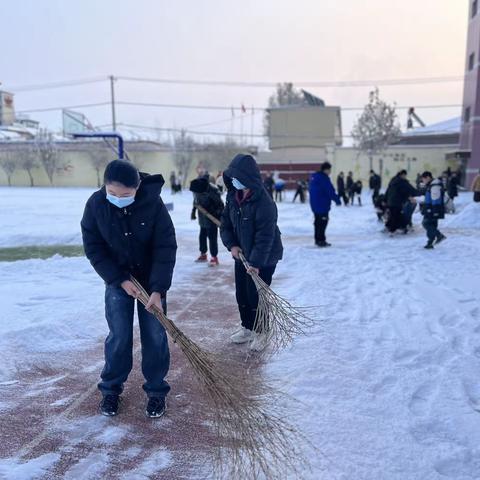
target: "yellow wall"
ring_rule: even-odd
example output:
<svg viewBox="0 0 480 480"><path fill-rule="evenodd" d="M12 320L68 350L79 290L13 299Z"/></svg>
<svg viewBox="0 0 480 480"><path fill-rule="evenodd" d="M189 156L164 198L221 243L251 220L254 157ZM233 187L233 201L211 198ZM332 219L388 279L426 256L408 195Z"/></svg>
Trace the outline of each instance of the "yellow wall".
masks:
<svg viewBox="0 0 480 480"><path fill-rule="evenodd" d="M409 180L415 181L417 174L427 170L431 171L435 176L439 176L449 165L445 157L447 153L452 151L452 146L392 146L383 155L377 155L373 157L373 168L378 174L380 171L380 160L383 160L383 184L387 182L399 171L403 169L407 170ZM369 158L365 155L358 155L358 152L353 148L337 148L330 152L327 156L333 167L332 175L335 176L341 171L347 172L352 171L355 178L359 178L365 182L369 179L370 163Z"/></svg>
<svg viewBox="0 0 480 480"><path fill-rule="evenodd" d="M332 179L341 171L353 171L355 177L367 183L370 169L369 159L363 155L359 156L354 148L338 148L331 145L324 148L298 148L280 149L269 152L260 152L256 157L258 162L263 164L320 163L327 160L333 165ZM413 182L420 171L429 170L435 175L439 175L449 166L455 169L457 165L446 162L445 155L454 149L450 146L397 146L389 148L382 156L374 156L373 163L374 170L380 172L379 161L383 159L383 176L384 184L401 169L406 169L409 173L409 177ZM60 152L62 166L54 176L54 185L65 187L97 186L97 175L87 152L69 150ZM129 152L131 158L140 170L149 173L161 173L168 185L170 172L177 169L174 164L173 152L166 149L160 149L149 151L135 151L130 147ZM26 171L16 170L12 177L12 186L30 186L30 181ZM197 165L208 158L208 153L196 151L188 177L188 181L195 177ZM33 170L35 186L51 186L43 167ZM0 168L0 185L7 185L7 176ZM212 165L211 173L216 175L218 167ZM224 163L229 164L230 157Z"/></svg>
<svg viewBox="0 0 480 480"><path fill-rule="evenodd" d="M54 186L67 187L76 187L97 186L97 173L91 161L88 153L80 151L63 151L58 155L60 156L59 167L54 177ZM140 170L150 173L161 173L167 182L171 171L175 170L172 152L166 151L161 151L129 152L130 157ZM30 180L26 171L18 169L12 174L12 186L30 186ZM35 186L50 186L50 182L43 167L39 167L32 171L34 179ZM4 171L0 167L0 185L8 185L7 177ZM100 180L103 176L103 170L100 173ZM112 154L112 161L115 157L114 152Z"/></svg>
<svg viewBox="0 0 480 480"><path fill-rule="evenodd" d="M353 171L355 179L360 179L365 183L369 180L370 162L367 156L361 155L352 147L337 147L328 144L325 148L289 148L279 149L268 152L260 152L257 156L258 162L262 164L317 163L328 161L332 164L332 178L336 177L340 171L346 172ZM380 160L383 160L383 180L385 185L397 172L403 169L407 170L409 178L414 182L417 174L427 170L438 176L449 166L453 169L459 168L453 163L449 163L445 158L447 153L455 149L451 146L392 146L384 154L373 156L373 169L380 174Z"/></svg>

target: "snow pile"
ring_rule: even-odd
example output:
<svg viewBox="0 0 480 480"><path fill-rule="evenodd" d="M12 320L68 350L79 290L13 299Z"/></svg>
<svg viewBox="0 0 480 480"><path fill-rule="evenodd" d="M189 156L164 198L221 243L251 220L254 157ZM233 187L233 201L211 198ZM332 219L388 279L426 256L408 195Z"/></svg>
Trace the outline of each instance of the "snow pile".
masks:
<svg viewBox="0 0 480 480"><path fill-rule="evenodd" d="M461 211L461 212L454 216L447 219L446 223L444 224L450 228L465 229L480 229L480 203L470 203L465 206Z"/></svg>

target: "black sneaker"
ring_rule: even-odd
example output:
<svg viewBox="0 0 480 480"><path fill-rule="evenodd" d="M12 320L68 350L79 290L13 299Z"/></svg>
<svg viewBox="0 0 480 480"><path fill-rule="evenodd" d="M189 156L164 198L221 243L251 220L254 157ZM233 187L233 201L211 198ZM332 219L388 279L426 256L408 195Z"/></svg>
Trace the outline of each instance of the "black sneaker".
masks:
<svg viewBox="0 0 480 480"><path fill-rule="evenodd" d="M166 401L164 397L149 397L145 412L147 417L152 418L158 418L163 416L166 410Z"/></svg>
<svg viewBox="0 0 480 480"><path fill-rule="evenodd" d="M436 238L435 243L435 245L437 245L443 241L446 240L447 237L445 235L441 234Z"/></svg>
<svg viewBox="0 0 480 480"><path fill-rule="evenodd" d="M111 394L107 394L109 395L105 395L100 403L99 408L101 414L107 416L117 416L119 407L121 400L120 395Z"/></svg>
<svg viewBox="0 0 480 480"><path fill-rule="evenodd" d="M323 248L332 246L331 245L331 244L325 241L323 242L317 242L316 244L317 246Z"/></svg>
<svg viewBox="0 0 480 480"><path fill-rule="evenodd" d="M423 247L426 249L434 249L434 247L432 243L428 243Z"/></svg>

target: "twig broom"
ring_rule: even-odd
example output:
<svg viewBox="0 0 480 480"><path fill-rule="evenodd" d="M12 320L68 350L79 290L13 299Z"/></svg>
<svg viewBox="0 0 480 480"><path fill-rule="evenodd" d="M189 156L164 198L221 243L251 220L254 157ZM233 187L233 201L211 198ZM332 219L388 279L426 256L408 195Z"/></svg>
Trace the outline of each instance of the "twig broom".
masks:
<svg viewBox="0 0 480 480"><path fill-rule="evenodd" d="M282 414L282 394L264 384L252 384L252 377L245 372L235 372L235 386L227 374L230 369L226 364L220 369L213 355L205 351L189 338L158 308L154 306L151 310L175 343L180 347L207 395L213 408L213 421L220 444L217 450L216 475L220 478L244 479L249 478L256 479L299 478L298 465L303 466L302 471L309 467L302 454L303 446L307 442L303 436L285 420L287 413ZM148 294L139 282L132 277L132 281L140 292L138 299L143 305L147 304L149 298ZM277 413L273 416L268 409L273 407Z"/></svg>
<svg viewBox="0 0 480 480"><path fill-rule="evenodd" d="M304 334L306 329L314 324L313 320L304 313L304 309L294 306L288 301L273 291L270 286L265 283L256 272L250 270L250 265L244 255L240 252L240 258L243 264L251 276L257 290L259 298L254 327L254 331L265 334L264 350L270 345L273 353L289 344L297 334ZM218 226L221 226L221 222L202 207L197 205L197 209Z"/></svg>

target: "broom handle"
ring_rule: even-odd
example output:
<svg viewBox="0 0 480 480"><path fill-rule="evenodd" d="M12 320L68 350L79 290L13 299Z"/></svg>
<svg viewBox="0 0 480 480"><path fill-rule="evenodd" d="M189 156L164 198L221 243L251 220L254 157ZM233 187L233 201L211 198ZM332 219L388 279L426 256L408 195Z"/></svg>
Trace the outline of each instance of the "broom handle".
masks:
<svg viewBox="0 0 480 480"><path fill-rule="evenodd" d="M199 212L203 214L211 221L217 226L220 227L222 222L208 212L206 209L199 205L195 205L195 206Z"/></svg>
<svg viewBox="0 0 480 480"><path fill-rule="evenodd" d="M247 260L241 251L240 253L239 251L239 256L245 268L247 271L250 266L249 262Z"/></svg>
<svg viewBox="0 0 480 480"><path fill-rule="evenodd" d="M199 205L195 205L199 212L203 214L209 218L212 222L218 226L222 225L221 224L221 221L209 213L206 209ZM250 266L249 262L246 259L242 252L240 252L239 255L240 259L247 270Z"/></svg>

